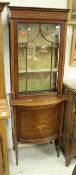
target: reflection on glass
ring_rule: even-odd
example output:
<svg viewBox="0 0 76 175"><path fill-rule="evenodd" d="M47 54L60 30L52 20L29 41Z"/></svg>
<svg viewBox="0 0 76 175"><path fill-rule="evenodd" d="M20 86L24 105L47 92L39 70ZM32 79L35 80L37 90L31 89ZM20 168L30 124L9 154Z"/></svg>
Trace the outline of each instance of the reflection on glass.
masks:
<svg viewBox="0 0 76 175"><path fill-rule="evenodd" d="M49 90L56 91L57 85L57 74L58 68L59 52L60 34L60 25L48 24L37 24L19 23L18 26L18 64L19 82L19 91L21 95L21 91L22 92L26 94L36 91L38 94L38 91L49 91L47 92L51 91Z"/></svg>
<svg viewBox="0 0 76 175"><path fill-rule="evenodd" d="M25 73L23 74L24 73L20 73L19 76L19 92L25 94L26 94L26 78Z"/></svg>
<svg viewBox="0 0 76 175"><path fill-rule="evenodd" d="M51 67L51 44L48 42L43 38L42 38L41 34L39 34L36 39L33 40L32 43L28 43L27 54L27 71L45 71L45 69L48 71L50 71Z"/></svg>
<svg viewBox="0 0 76 175"><path fill-rule="evenodd" d="M51 91L56 91L57 87L57 72L51 72Z"/></svg>
<svg viewBox="0 0 76 175"><path fill-rule="evenodd" d="M57 46L59 43L59 39L58 35L60 35L60 27L58 24L57 26L54 24L49 25L51 24L42 24L41 27L41 33L45 39L56 44Z"/></svg>
<svg viewBox="0 0 76 175"><path fill-rule="evenodd" d="M39 91L46 90L50 90L50 73L46 72L45 73L43 72L44 73L40 72L38 73L30 73L28 74L27 87L27 91Z"/></svg>
<svg viewBox="0 0 76 175"><path fill-rule="evenodd" d="M19 47L18 50L18 64L19 74L21 72L25 72L26 70L26 49L22 47Z"/></svg>
<svg viewBox="0 0 76 175"><path fill-rule="evenodd" d="M39 31L39 25L37 24L30 24L20 23L18 26L18 43L23 43L30 42L38 35Z"/></svg>
<svg viewBox="0 0 76 175"><path fill-rule="evenodd" d="M59 49L54 47L52 49L52 71L53 69L57 70L58 68L58 55Z"/></svg>

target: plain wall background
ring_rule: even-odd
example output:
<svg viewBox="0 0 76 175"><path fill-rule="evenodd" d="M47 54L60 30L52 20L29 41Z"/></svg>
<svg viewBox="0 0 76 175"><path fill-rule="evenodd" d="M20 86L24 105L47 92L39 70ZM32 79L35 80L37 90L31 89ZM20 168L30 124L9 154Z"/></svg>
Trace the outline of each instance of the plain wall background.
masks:
<svg viewBox="0 0 76 175"><path fill-rule="evenodd" d="M5 82L7 97L8 99L8 95L11 91L10 74L10 59L9 48L10 50L9 45L9 28L8 15L8 11L7 7L5 7L3 12L2 15L3 31L3 42L4 58L4 62L5 78ZM19 6L24 6L39 7L56 8L67 8L67 0L25 0L27 1L23 0L10 0L10 5ZM76 67L72 67L69 65L70 55L71 48L72 32L72 27L73 26L69 25L67 27L67 33L66 46L65 63L64 79L76 79ZM12 142L11 125L11 119L12 118L8 119L7 126L8 142L8 147L11 148L12 148Z"/></svg>

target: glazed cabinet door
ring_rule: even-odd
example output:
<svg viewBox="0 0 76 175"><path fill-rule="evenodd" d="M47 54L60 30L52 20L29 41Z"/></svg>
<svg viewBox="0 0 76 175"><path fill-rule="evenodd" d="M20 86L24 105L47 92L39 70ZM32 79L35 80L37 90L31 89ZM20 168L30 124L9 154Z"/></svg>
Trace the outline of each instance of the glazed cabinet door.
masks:
<svg viewBox="0 0 76 175"><path fill-rule="evenodd" d="M57 23L57 24L52 23L54 24L36 23L32 23L21 22L17 21L19 22L16 22L15 37L16 52L15 53L15 88L16 96L20 98L27 95L31 94L35 94L52 93L57 92L58 72L59 59L60 51L60 47L61 25Z"/></svg>

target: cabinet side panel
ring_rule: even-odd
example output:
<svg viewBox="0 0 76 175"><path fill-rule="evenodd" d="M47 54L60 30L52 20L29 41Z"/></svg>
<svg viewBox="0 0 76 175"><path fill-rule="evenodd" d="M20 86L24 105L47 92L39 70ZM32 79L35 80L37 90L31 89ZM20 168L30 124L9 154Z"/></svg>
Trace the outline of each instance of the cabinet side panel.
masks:
<svg viewBox="0 0 76 175"><path fill-rule="evenodd" d="M66 95L68 100L66 104L65 113L64 117L63 130L62 144L62 148L66 157L70 154L70 152L71 146L70 148L71 144L71 133L72 121L71 116L72 118L72 108L73 98L73 94L71 90L65 86L64 87L63 94Z"/></svg>

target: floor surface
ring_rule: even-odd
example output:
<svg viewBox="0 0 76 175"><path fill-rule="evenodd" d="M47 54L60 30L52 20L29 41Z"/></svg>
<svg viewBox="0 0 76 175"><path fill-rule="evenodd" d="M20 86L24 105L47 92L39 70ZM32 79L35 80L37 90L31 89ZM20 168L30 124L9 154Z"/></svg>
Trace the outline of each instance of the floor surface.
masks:
<svg viewBox="0 0 76 175"><path fill-rule="evenodd" d="M76 163L76 158L73 158L69 167L65 167L65 161L64 157L62 153L60 153L60 157L58 159L56 152L54 144L52 144L46 143L48 144L38 145L27 145L23 147L19 148L19 164L20 165L16 166L15 161L15 155L14 151L10 150L9 151L10 170L10 175L72 175L72 172L74 167Z"/></svg>

